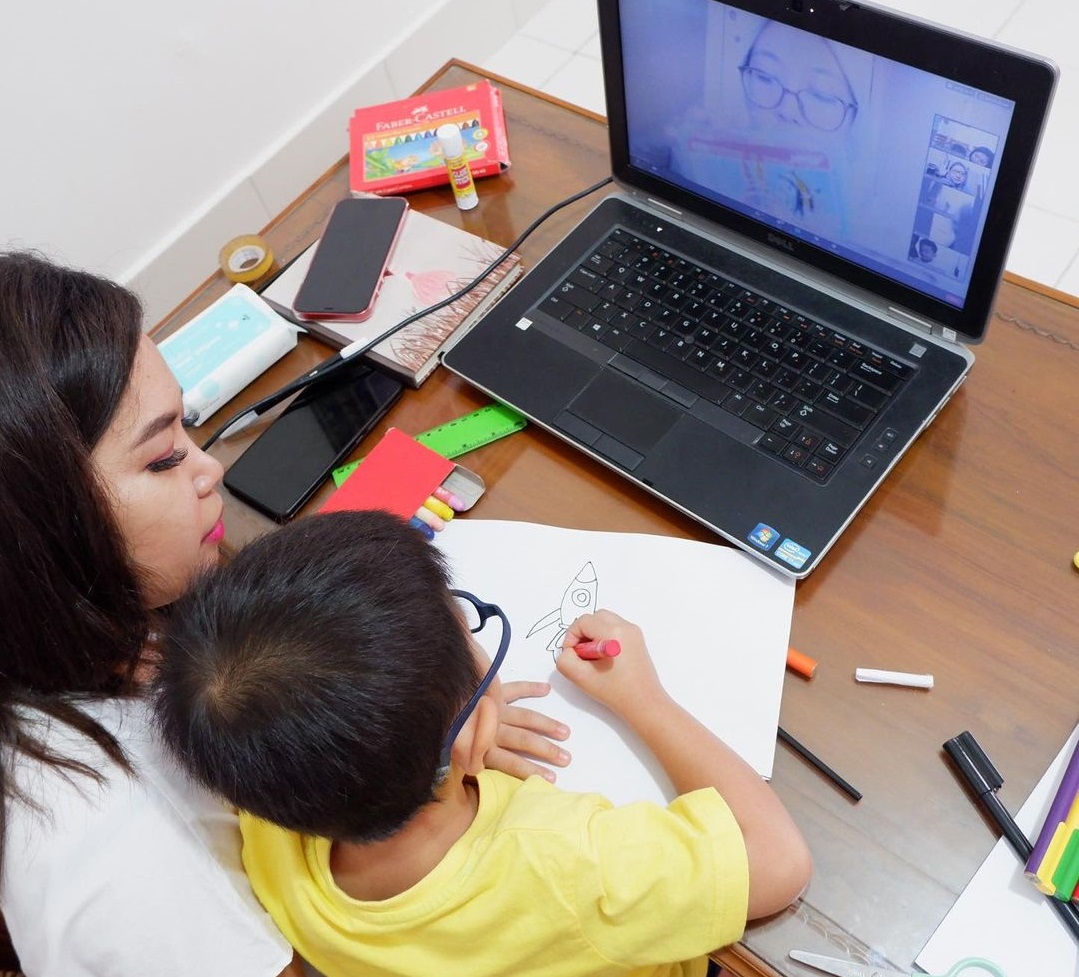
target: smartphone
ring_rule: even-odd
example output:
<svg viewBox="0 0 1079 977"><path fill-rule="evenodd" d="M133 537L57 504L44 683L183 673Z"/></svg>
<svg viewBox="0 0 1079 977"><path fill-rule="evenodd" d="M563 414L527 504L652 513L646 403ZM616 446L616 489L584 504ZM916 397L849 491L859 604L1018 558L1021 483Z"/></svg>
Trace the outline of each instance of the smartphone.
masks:
<svg viewBox="0 0 1079 977"><path fill-rule="evenodd" d="M337 203L331 213L293 303L293 308L300 317L311 319L339 319L359 321L370 315L389 260L401 230L408 207L407 201L401 197L345 198Z"/></svg>
<svg viewBox="0 0 1079 977"><path fill-rule="evenodd" d="M341 368L337 374L301 392L288 408L261 433L232 465L224 476L224 485L239 498L280 523L290 520L313 495L335 467L341 464L363 437L369 433L402 393L403 383L376 370L356 357L356 362Z"/></svg>

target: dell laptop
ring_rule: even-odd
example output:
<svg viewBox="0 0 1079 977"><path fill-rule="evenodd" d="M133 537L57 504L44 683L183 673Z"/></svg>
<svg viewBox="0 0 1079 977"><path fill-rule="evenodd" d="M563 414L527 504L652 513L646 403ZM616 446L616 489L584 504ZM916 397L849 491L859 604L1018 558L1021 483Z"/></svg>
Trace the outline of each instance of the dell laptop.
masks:
<svg viewBox="0 0 1079 977"><path fill-rule="evenodd" d="M619 192L607 197L444 357L448 369L785 574L801 578L811 572L902 455L957 390L975 361L969 346L982 341L1056 81L1056 69L1043 59L868 4L827 0L598 0L613 171Z"/></svg>

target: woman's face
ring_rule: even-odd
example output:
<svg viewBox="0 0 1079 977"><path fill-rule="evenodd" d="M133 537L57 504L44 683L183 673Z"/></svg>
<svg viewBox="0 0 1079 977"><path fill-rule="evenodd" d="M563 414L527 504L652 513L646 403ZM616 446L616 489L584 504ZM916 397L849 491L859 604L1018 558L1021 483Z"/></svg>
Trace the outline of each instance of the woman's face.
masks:
<svg viewBox="0 0 1079 977"><path fill-rule="evenodd" d="M965 184L967 175L967 170L961 163L953 163L947 172L947 179L953 186L960 187Z"/></svg>
<svg viewBox="0 0 1079 977"><path fill-rule="evenodd" d="M850 117L850 107L856 102L849 82L834 53L822 39L772 21L765 26L754 43L747 57L743 79L751 116L759 124L782 124L824 132L833 132L844 129Z"/></svg>
<svg viewBox="0 0 1079 977"><path fill-rule="evenodd" d="M141 579L148 607L160 607L179 597L197 571L216 562L224 528L221 518L224 503L216 488L223 474L222 465L196 446L182 425L182 391L154 343L144 335L134 363L131 379L111 424L91 455L94 465L112 503L116 520L130 555L142 572Z"/></svg>

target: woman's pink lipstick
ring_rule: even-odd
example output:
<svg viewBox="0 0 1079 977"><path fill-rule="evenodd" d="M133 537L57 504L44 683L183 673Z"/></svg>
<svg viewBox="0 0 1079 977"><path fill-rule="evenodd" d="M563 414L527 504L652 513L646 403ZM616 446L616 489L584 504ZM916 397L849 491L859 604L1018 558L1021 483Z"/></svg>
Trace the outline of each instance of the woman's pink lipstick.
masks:
<svg viewBox="0 0 1079 977"><path fill-rule="evenodd" d="M223 521L219 519L212 529L203 538L202 543L218 543L224 538L225 532L225 527Z"/></svg>

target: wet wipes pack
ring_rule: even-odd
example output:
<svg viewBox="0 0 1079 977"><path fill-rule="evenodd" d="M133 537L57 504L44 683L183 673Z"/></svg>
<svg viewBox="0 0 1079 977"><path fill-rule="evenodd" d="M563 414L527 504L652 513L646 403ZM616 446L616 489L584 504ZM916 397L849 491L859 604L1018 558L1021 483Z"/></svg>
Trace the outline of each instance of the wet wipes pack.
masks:
<svg viewBox="0 0 1079 977"><path fill-rule="evenodd" d="M205 310L159 344L160 351L182 388L184 412L189 424L199 425L296 345L298 328L279 315L247 285L237 284Z"/></svg>

